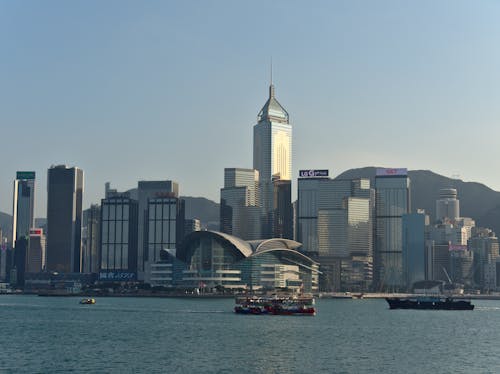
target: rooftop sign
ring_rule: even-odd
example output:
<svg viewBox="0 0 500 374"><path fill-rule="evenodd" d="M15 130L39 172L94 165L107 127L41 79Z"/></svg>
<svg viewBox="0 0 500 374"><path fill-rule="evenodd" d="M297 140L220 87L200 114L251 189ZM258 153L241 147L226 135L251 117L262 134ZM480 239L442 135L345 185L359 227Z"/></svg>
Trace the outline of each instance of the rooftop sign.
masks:
<svg viewBox="0 0 500 374"><path fill-rule="evenodd" d="M377 168L376 172L376 176L407 176L408 172L407 168Z"/></svg>
<svg viewBox="0 0 500 374"><path fill-rule="evenodd" d="M329 171L325 169L321 170L318 170L313 169L309 170L300 170L299 173L299 178L304 178L323 177L328 177L329 175Z"/></svg>
<svg viewBox="0 0 500 374"><path fill-rule="evenodd" d="M16 179L21 180L31 180L35 179L35 172L33 171L18 171L16 174Z"/></svg>

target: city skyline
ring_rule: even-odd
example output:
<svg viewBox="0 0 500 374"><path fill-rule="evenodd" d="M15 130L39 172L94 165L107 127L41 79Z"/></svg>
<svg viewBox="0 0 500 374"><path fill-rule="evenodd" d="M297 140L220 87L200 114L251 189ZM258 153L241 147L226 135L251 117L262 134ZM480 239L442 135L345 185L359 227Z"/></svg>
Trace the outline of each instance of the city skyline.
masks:
<svg viewBox="0 0 500 374"><path fill-rule="evenodd" d="M252 130L269 85L269 65L272 56L274 68L274 82L280 102L289 112L294 128L292 186L295 195L298 170L314 168L329 169L332 177L350 168L370 166L428 169L443 175L481 183L500 191L500 177L493 172L498 155L496 122L500 115L498 106L500 52L496 44L500 31L495 16L500 9L500 3L435 2L404 3L392 1L348 3L322 2L312 6L296 2L237 4L222 2L216 4L190 3L76 2L69 4L55 1L44 2L0 3L0 39L5 51L0 67L0 121L3 135L0 190L0 211L12 214L12 183L18 170L33 170L37 174L35 217L46 216L47 171L51 165L65 164L83 169L86 174L84 209L103 198L105 181L121 191L135 187L139 180L177 180L182 196L202 196L218 202L225 167L252 167ZM279 19L258 16L264 7L271 14L280 14Z"/></svg>

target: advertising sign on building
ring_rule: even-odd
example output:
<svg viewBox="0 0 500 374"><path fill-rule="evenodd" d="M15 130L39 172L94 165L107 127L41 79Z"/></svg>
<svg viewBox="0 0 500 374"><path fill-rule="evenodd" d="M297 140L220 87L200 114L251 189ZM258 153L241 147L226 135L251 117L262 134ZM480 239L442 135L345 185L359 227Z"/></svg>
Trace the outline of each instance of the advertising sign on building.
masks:
<svg viewBox="0 0 500 374"><path fill-rule="evenodd" d="M449 244L449 251L466 251L467 249L467 245L463 245Z"/></svg>
<svg viewBox="0 0 500 374"><path fill-rule="evenodd" d="M376 172L376 176L407 176L408 172L407 168L377 168Z"/></svg>
<svg viewBox="0 0 500 374"><path fill-rule="evenodd" d="M312 170L300 170L299 173L299 178L305 178L324 177L328 177L329 175L329 171L324 169L320 170L310 169Z"/></svg>
<svg viewBox="0 0 500 374"><path fill-rule="evenodd" d="M35 172L33 171L20 171L16 172L16 179L21 180L31 180L35 179Z"/></svg>
<svg viewBox="0 0 500 374"><path fill-rule="evenodd" d="M130 281L134 281L136 278L136 273L132 272L116 271L100 271L99 274L99 280L102 281L124 281L122 282Z"/></svg>

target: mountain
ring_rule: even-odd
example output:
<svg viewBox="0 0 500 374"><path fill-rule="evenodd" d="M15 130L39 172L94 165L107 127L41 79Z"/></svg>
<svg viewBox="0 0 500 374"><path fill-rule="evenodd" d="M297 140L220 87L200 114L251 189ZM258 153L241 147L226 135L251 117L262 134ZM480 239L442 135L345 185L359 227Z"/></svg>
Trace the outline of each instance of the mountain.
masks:
<svg viewBox="0 0 500 374"><path fill-rule="evenodd" d="M460 215L464 217L469 217L475 220L477 226L485 227L493 229L496 233L500 234L500 193L491 189L483 184L472 182L465 182L461 180L448 178L428 170L417 170L408 172L411 183L411 202L412 212L420 208L425 210L433 220L435 213L435 203L439 196L439 191L443 188L456 188L458 193L457 197L460 202ZM376 167L364 167L366 168L353 169L347 170L336 178L338 179L370 178L373 187L376 171Z"/></svg>
<svg viewBox="0 0 500 374"><path fill-rule="evenodd" d="M202 224L202 227L218 230L219 224L219 204L215 202L205 198L201 197L180 197L185 200L185 215L186 219L191 219L196 218L200 220Z"/></svg>

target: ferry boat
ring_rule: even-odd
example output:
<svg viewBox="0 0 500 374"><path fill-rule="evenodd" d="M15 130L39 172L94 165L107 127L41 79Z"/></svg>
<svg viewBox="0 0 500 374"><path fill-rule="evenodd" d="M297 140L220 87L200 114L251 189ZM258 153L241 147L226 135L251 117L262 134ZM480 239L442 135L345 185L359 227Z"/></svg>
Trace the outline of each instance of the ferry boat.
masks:
<svg viewBox="0 0 500 374"><path fill-rule="evenodd" d="M444 297L438 297L420 296L422 297L408 298L385 298L389 305L390 309L410 309L433 310L473 310L474 306L469 300L455 300L450 297L442 298Z"/></svg>
<svg viewBox="0 0 500 374"><path fill-rule="evenodd" d="M316 310L314 306L315 302L314 298L311 296L280 296L275 295L271 296L237 296L235 302L234 312L240 314L250 314L259 315L263 314L276 315L300 315L313 316L316 314Z"/></svg>
<svg viewBox="0 0 500 374"><path fill-rule="evenodd" d="M88 298L80 300L80 304L95 304L96 302L97 301L93 298Z"/></svg>

